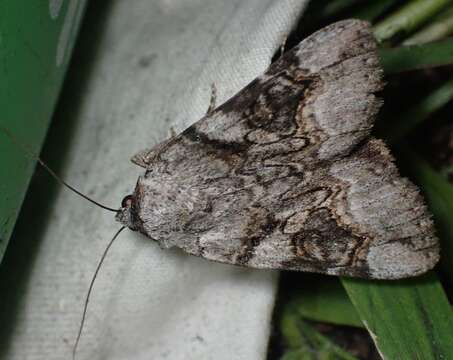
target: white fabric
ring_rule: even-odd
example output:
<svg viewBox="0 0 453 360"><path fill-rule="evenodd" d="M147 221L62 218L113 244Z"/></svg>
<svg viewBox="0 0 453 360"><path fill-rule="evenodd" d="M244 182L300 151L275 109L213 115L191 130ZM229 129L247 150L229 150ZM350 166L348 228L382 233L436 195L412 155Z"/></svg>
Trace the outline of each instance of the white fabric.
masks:
<svg viewBox="0 0 453 360"><path fill-rule="evenodd" d="M164 139L172 126L178 131L200 118L208 109L211 83L217 86L217 104L225 101L263 71L287 34L295 24L307 0L216 0L117 0L112 2L103 35L97 45L98 53L86 85L83 101L70 111L78 113L78 121L63 177L103 203L119 206L122 197L132 191L137 177L142 170L129 162L131 155ZM172 250L161 250L153 241L126 229L111 250L97 280L89 307L86 324L79 348L78 359L181 359L252 360L265 358L278 273L245 269L213 263ZM119 225L113 221L113 214L94 207L65 190L60 190L27 285L12 337L7 359L68 359L78 329L83 301L96 265L107 243Z"/></svg>

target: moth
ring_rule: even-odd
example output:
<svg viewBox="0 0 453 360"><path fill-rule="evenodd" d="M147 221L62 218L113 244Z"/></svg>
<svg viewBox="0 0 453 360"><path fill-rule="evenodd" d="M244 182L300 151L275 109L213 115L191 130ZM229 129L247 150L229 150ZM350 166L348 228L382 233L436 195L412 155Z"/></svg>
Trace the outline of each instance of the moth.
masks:
<svg viewBox="0 0 453 360"><path fill-rule="evenodd" d="M356 20L345 20L326 27L310 36L282 56L261 75L230 99L181 133L150 149L139 152L131 161L145 169L132 194L124 198L116 220L158 242L162 248L178 247L189 254L224 263L262 269L294 270L373 279L395 279L419 275L432 268L439 259L439 245L429 213L417 188L408 180L400 176L388 149L382 140L370 137L375 117L383 103L375 94L384 88L383 75L377 53L377 45L367 22Z"/></svg>

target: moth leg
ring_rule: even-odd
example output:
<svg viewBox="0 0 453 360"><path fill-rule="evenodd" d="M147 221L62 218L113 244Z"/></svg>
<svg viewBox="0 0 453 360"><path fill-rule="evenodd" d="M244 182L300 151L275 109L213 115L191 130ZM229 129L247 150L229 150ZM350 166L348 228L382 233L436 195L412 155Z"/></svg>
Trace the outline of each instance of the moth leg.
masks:
<svg viewBox="0 0 453 360"><path fill-rule="evenodd" d="M164 150L166 146L174 141L175 137L172 137L166 140L165 140L151 148L140 151L131 158L131 162L137 165L146 169L149 167L156 156L157 155Z"/></svg>
<svg viewBox="0 0 453 360"><path fill-rule="evenodd" d="M214 110L216 106L217 90L215 83L212 83L211 86L211 91L210 104L206 113L206 116L210 115Z"/></svg>

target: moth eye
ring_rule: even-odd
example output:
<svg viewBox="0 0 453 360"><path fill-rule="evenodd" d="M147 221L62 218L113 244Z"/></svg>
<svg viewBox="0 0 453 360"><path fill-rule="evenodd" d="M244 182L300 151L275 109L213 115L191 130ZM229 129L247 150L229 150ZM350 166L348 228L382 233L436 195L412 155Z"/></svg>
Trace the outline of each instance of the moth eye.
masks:
<svg viewBox="0 0 453 360"><path fill-rule="evenodd" d="M121 203L122 208L129 207L132 205L134 199L133 195L128 195L124 197Z"/></svg>

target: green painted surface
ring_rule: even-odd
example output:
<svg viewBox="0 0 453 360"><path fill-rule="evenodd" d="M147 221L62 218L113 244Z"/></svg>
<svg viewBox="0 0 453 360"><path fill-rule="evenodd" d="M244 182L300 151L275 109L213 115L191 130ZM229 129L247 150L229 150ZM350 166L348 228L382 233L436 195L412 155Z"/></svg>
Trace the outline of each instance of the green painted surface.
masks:
<svg viewBox="0 0 453 360"><path fill-rule="evenodd" d="M15 0L1 0L0 8L0 128L10 131L20 143L24 144L35 153L39 153L48 127L63 80L74 41L85 6L85 0L45 0L37 1ZM2 131L0 135L0 262L5 251L36 163ZM40 206L36 203L36 211L39 212Z"/></svg>

